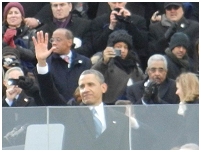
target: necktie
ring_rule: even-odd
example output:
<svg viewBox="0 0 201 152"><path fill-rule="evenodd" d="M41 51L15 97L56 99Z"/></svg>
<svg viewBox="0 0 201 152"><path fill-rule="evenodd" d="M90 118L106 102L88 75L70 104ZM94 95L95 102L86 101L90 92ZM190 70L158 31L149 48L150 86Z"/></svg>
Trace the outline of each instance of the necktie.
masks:
<svg viewBox="0 0 201 152"><path fill-rule="evenodd" d="M100 133L101 135L102 129L102 124L98 117L96 116L98 115L96 110L93 108L92 110L94 123L95 125L96 134L96 138L99 137Z"/></svg>
<svg viewBox="0 0 201 152"><path fill-rule="evenodd" d="M69 57L67 56L66 55L63 59L68 63L69 63Z"/></svg>

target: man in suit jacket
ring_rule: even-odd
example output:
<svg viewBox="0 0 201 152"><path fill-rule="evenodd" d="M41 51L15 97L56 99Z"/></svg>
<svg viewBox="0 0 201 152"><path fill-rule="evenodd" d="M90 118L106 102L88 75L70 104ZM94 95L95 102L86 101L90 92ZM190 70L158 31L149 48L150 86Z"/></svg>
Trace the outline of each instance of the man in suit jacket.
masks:
<svg viewBox="0 0 201 152"><path fill-rule="evenodd" d="M78 83L79 89L83 104L90 107L64 109L60 109L52 108L50 114L50 123L61 123L65 125L65 130L64 149L112 149L110 150L119 149L129 149L129 121L127 116L109 108L104 107L102 100L102 96L107 90L107 86L104 80L104 76L99 72L95 70L91 69L82 72L79 78ZM46 62L46 58L56 47L52 47L49 51L47 48L48 39L47 34L44 38L43 32L37 32L37 41L35 37L33 39L36 50L36 55L38 63L37 66L37 76L39 84L41 97L47 105L65 105L66 103L65 99L60 95L58 91L55 87L50 74L48 71L48 65ZM101 134L96 138L95 124L93 118L92 109L95 109L97 113L95 114L101 122Z"/></svg>
<svg viewBox="0 0 201 152"><path fill-rule="evenodd" d="M74 35L71 31L64 28L59 28L54 31L51 39L50 40L52 44L52 49L49 49L52 51L43 52L46 53L44 57L45 61L47 60L48 66L48 68L52 76L52 78L56 87L59 92L66 100L67 101L73 97L73 94L75 90L78 86L77 81L81 73L85 70L91 68L91 63L90 59L86 57L75 52L72 48ZM68 61L64 60L66 56L67 58L68 56ZM47 50L47 47L45 46L44 50ZM47 41L48 43L48 38Z"/></svg>
<svg viewBox="0 0 201 152"><path fill-rule="evenodd" d="M18 80L20 76L24 76L24 74L21 68L17 67L12 67L5 73L4 84L6 87L6 94L3 98L2 103L2 107L21 107L32 106L36 106L36 104L33 98L26 95L24 91L20 88L19 89L18 84L13 84L10 79L16 79Z"/></svg>
<svg viewBox="0 0 201 152"><path fill-rule="evenodd" d="M175 94L176 90L176 85L174 80L168 78L167 75L167 62L164 56L159 54L155 54L150 57L147 64L148 64L147 70L148 78L145 80L137 82L131 86L130 85L127 89L127 98L134 104L175 104L179 103L179 99L177 95Z"/></svg>

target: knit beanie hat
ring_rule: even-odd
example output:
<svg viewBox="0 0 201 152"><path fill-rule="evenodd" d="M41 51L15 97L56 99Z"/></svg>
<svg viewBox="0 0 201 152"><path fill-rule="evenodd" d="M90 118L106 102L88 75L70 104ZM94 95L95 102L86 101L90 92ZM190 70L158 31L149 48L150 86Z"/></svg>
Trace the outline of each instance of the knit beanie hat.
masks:
<svg viewBox="0 0 201 152"><path fill-rule="evenodd" d="M132 42L132 36L127 33L127 31L123 30L118 30L113 32L109 35L109 36L107 44L107 46L111 46L112 47L118 42L123 42L127 44L129 49L130 50L131 50L133 46L132 44L133 40Z"/></svg>
<svg viewBox="0 0 201 152"><path fill-rule="evenodd" d="M185 33L181 32L178 32L174 34L173 35L170 40L169 45L170 50L171 50L178 46L182 46L186 48L188 50L189 45L190 41L189 38Z"/></svg>
<svg viewBox="0 0 201 152"><path fill-rule="evenodd" d="M25 17L24 9L22 5L18 2L11 2L7 4L4 9L3 16L5 20L9 10L13 7L15 7L19 9L23 17Z"/></svg>
<svg viewBox="0 0 201 152"><path fill-rule="evenodd" d="M11 55L17 56L15 57L18 59L20 59L20 54L19 50L16 49L9 46L7 46L3 48L2 51L2 56Z"/></svg>

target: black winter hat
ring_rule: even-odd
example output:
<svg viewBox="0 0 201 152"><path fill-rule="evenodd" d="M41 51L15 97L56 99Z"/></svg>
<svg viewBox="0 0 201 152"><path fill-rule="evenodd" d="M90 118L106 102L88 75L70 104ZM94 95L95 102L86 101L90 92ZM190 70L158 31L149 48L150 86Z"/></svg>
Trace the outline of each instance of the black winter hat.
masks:
<svg viewBox="0 0 201 152"><path fill-rule="evenodd" d="M109 35L109 36L107 44L107 46L111 46L112 47L118 42L123 42L127 44L130 51L133 47L132 42L133 42L132 40L132 36L128 34L128 32L124 30L118 30L113 32Z"/></svg>
<svg viewBox="0 0 201 152"><path fill-rule="evenodd" d="M171 50L178 46L182 46L186 48L188 51L189 44L190 42L189 37L184 33L182 32L178 32L176 33L172 36L170 40L169 45L170 50Z"/></svg>
<svg viewBox="0 0 201 152"><path fill-rule="evenodd" d="M20 54L19 50L16 49L9 46L7 46L3 48L2 51L2 56L11 55L17 56L15 57L18 59L20 59Z"/></svg>
<svg viewBox="0 0 201 152"><path fill-rule="evenodd" d="M174 5L182 7L180 6L182 6L182 2L165 2L164 5L164 9L165 9L169 6Z"/></svg>

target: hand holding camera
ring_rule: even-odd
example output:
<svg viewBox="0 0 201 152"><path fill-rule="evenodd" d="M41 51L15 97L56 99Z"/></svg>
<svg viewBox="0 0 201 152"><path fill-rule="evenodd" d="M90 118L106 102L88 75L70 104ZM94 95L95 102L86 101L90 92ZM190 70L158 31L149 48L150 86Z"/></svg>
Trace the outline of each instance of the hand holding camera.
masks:
<svg viewBox="0 0 201 152"><path fill-rule="evenodd" d="M155 103L159 102L154 100L158 100L158 87L157 83L151 80L149 80L145 86L144 89L143 97L142 98L144 102L149 103L152 101L154 103Z"/></svg>
<svg viewBox="0 0 201 152"><path fill-rule="evenodd" d="M18 86L24 90L30 89L34 84L34 80L31 78L23 76L21 76L19 77Z"/></svg>
<svg viewBox="0 0 201 152"><path fill-rule="evenodd" d="M9 101L13 101L15 97L19 94L19 89L18 91L19 87L18 89L17 87L13 85L14 86L12 86L8 88L7 87L6 93L6 97Z"/></svg>
<svg viewBox="0 0 201 152"><path fill-rule="evenodd" d="M106 47L106 48L103 52L103 62L106 64L109 62L110 58L113 58L117 56L121 56L121 50L119 49L115 49L112 47L108 47L110 46Z"/></svg>
<svg viewBox="0 0 201 152"><path fill-rule="evenodd" d="M126 9L122 7L123 8L116 8L113 10L117 12L115 15L116 20L119 20L117 21L122 22L131 23L130 19L131 13Z"/></svg>

